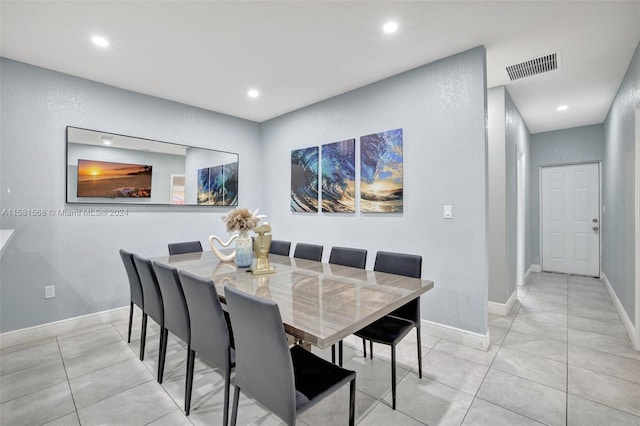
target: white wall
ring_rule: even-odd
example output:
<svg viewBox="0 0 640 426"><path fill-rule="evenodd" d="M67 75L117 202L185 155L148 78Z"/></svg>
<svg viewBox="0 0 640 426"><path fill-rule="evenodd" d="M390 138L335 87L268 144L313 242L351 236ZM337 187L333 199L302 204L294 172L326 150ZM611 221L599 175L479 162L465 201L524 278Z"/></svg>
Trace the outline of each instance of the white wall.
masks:
<svg viewBox="0 0 640 426"><path fill-rule="evenodd" d="M1 117L0 142L0 201L2 209L81 209L82 205L65 206L65 129L68 125L239 153L240 169L239 204L254 208L263 205L262 164L259 124L123 90L2 58L0 62ZM0 332L8 331L128 305L130 288L117 249L124 248L148 256L167 254L167 242L199 240L205 244L209 234L225 235L226 231L220 218L229 208L166 206L118 206L128 209L128 215L123 217L59 216L48 214L42 217L4 215L0 217L0 228L15 228L15 235L0 262ZM44 299L44 285L56 285L55 299Z"/></svg>
<svg viewBox="0 0 640 426"><path fill-rule="evenodd" d="M435 280L435 288L422 297L422 315L424 319L483 334L487 331L487 260L486 105L485 48L479 47L378 82L263 123L264 187L269 193L265 205L276 239L324 244L326 261L332 245L367 248L369 252L367 268L372 269L376 251L385 250L423 255L423 278ZM404 135L404 213L398 214L333 214L329 213L295 214L290 211L290 150L354 138L359 147L359 136L402 127ZM453 205L453 220L443 220L443 205ZM357 147L355 163L359 163L359 151Z"/></svg>

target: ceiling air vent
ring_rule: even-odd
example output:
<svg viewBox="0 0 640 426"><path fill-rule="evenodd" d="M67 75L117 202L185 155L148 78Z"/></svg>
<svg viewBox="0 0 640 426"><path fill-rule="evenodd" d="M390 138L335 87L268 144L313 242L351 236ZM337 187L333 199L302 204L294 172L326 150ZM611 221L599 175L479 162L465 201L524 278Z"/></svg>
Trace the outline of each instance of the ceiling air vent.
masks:
<svg viewBox="0 0 640 426"><path fill-rule="evenodd" d="M555 70L559 68L560 56L559 52L556 52L545 55L516 64L508 66L506 68L507 73L511 81L512 81Z"/></svg>

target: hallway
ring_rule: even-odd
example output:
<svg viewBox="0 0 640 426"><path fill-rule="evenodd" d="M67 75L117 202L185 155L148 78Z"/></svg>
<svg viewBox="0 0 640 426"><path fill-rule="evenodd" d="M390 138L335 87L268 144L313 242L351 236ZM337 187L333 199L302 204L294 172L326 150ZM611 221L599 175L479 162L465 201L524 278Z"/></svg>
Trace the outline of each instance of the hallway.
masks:
<svg viewBox="0 0 640 426"><path fill-rule="evenodd" d="M508 317L489 314L489 320L492 342L501 346L477 396L507 408L548 424L562 424L565 418L568 425L629 424L640 425L640 396L640 352L634 351L614 306L602 282L598 279L537 272L527 285L518 289L518 302ZM519 376L507 378L503 373Z"/></svg>

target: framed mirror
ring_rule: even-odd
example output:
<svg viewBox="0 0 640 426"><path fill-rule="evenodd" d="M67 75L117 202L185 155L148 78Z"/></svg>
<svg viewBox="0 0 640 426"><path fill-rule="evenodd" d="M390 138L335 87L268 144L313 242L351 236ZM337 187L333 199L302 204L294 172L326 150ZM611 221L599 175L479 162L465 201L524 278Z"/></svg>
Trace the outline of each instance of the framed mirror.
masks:
<svg viewBox="0 0 640 426"><path fill-rule="evenodd" d="M66 203L95 204L178 205L201 206L238 206L238 177L239 155L235 153L182 145L111 133L68 126L66 130Z"/></svg>

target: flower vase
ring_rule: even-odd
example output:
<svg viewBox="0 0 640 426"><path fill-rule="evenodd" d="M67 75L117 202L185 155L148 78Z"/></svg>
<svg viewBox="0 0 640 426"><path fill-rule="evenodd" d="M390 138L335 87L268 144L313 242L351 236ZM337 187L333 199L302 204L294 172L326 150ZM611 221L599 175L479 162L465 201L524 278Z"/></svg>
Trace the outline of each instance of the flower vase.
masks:
<svg viewBox="0 0 640 426"><path fill-rule="evenodd" d="M249 236L248 231L244 231L240 231L237 239L236 240L236 253L235 262L238 267L244 268L252 266L253 256L253 249L252 238Z"/></svg>

